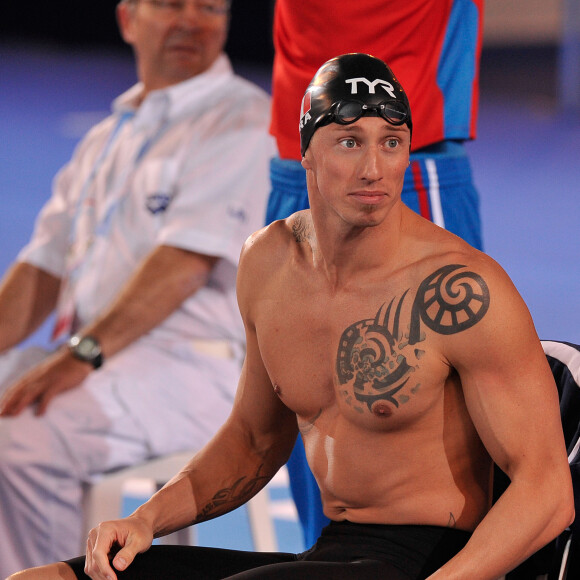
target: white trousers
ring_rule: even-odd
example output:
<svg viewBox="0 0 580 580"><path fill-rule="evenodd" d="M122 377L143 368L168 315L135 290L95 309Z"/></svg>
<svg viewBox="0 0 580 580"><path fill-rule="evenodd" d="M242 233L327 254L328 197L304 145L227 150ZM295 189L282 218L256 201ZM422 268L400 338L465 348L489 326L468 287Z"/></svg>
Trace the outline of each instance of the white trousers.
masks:
<svg viewBox="0 0 580 580"><path fill-rule="evenodd" d="M154 456L202 447L224 422L230 412L239 376L241 360L217 358L186 347L167 349L139 342L107 361L102 368L92 373L81 386L58 396L53 400L44 416L36 417L30 407L14 418L0 418L0 579L25 568L62 560L78 555L83 526L82 503L83 484L97 480L100 474L121 467L134 464ZM47 355L39 349L8 352L0 357L0 389L4 390L16 376Z"/></svg>

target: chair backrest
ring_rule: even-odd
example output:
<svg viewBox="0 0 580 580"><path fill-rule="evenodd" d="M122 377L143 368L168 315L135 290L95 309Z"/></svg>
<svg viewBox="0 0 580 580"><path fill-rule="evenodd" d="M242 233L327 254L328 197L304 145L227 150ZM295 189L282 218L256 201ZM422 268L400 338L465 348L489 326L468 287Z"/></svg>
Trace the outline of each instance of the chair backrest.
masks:
<svg viewBox="0 0 580 580"><path fill-rule="evenodd" d="M560 400L560 409L565 440L572 477L576 507L580 511L580 346L571 343L554 341L541 341L558 388ZM580 515L571 526L572 531L580 532Z"/></svg>
<svg viewBox="0 0 580 580"><path fill-rule="evenodd" d="M562 556L562 563L559 570L552 568L549 580L580 579L580 346L569 342L557 341L541 341L559 390L561 419L571 472L576 512L576 518L567 531L556 540L556 557Z"/></svg>
<svg viewBox="0 0 580 580"><path fill-rule="evenodd" d="M506 580L534 580L539 579L556 580L575 579L580 578L580 346L572 343L557 341L542 341L542 345L558 389L560 401L560 411L564 435L572 477L577 517L568 530L513 571L506 575ZM509 479L496 467L494 487L495 499L503 492L509 483Z"/></svg>

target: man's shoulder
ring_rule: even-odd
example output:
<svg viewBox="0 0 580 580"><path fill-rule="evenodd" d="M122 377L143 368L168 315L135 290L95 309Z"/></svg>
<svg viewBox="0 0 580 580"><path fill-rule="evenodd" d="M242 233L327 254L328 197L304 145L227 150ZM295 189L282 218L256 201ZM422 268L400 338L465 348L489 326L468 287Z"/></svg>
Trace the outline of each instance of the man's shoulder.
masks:
<svg viewBox="0 0 580 580"><path fill-rule="evenodd" d="M281 282L287 273L289 264L293 264L301 249L292 232L293 219L288 218L281 220L277 220L250 235L243 246L240 257L237 282L237 293L241 311L244 316L254 308L250 305L260 304L260 297L268 296L273 297L279 295Z"/></svg>
<svg viewBox="0 0 580 580"><path fill-rule="evenodd" d="M221 106L231 110L241 110L261 112L265 116L269 116L270 112L271 96L266 90L250 79L239 74L233 73L223 79L224 87L216 91L213 106Z"/></svg>
<svg viewBox="0 0 580 580"><path fill-rule="evenodd" d="M243 135L246 131L255 132L274 143L273 139L268 132L270 121L270 96L256 85L245 79L232 75L225 90L216 91L212 97L211 106L206 108L203 114L203 122L199 115L190 117L190 121L198 128L202 122L209 137L214 137L222 135ZM273 149L272 154L276 153Z"/></svg>
<svg viewBox="0 0 580 580"><path fill-rule="evenodd" d="M109 114L95 124L88 128L75 147L73 158L78 158L79 156L92 155L96 158L102 151L106 144L111 138L111 136L120 122L121 115L117 114Z"/></svg>
<svg viewBox="0 0 580 580"><path fill-rule="evenodd" d="M421 328L444 349L446 359L456 362L461 353L468 351L477 352L495 336L498 328L511 323L519 325L528 318L526 306L510 278L501 266L490 256L453 237L442 236L436 245L420 259L416 260L409 269L408 286L412 297L412 318L416 329Z"/></svg>
<svg viewBox="0 0 580 580"><path fill-rule="evenodd" d="M308 244L310 232L310 223L308 217L308 212L298 212L286 218L275 221L255 232L247 238L242 250L241 267L249 267L272 272L282 267L298 252L303 251L303 243Z"/></svg>
<svg viewBox="0 0 580 580"><path fill-rule="evenodd" d="M443 284L449 283L454 285L462 279L477 279L479 283L484 285L495 284L507 277L500 265L488 255L474 248L462 240L451 238L444 238L427 250L423 256L419 256L411 268L417 286L424 286L439 282Z"/></svg>
<svg viewBox="0 0 580 580"><path fill-rule="evenodd" d="M197 127L207 125L208 134L216 135L223 131L230 132L232 128L259 127L261 131L269 122L271 96L256 83L234 72L225 61L220 61L210 72L197 75L166 89L171 95L176 120L193 124Z"/></svg>
<svg viewBox="0 0 580 580"><path fill-rule="evenodd" d="M307 240L310 233L310 223L306 211L300 211L286 218L273 221L273 222L257 231L248 238L244 246L244 251L246 252L274 254L279 251L286 251L292 245Z"/></svg>
<svg viewBox="0 0 580 580"><path fill-rule="evenodd" d="M490 295L495 296L507 294L512 295L515 289L509 277L500 265L490 256L472 246L457 236L431 223L417 222L418 230L407 237L405 248L407 253L402 270L402 279L406 281L409 288L415 288L418 293L424 292L427 300L432 295L448 297L451 302L455 300L460 301L459 296L466 292L468 296L476 296L478 300L489 300Z"/></svg>
<svg viewBox="0 0 580 580"><path fill-rule="evenodd" d="M405 249L407 256L405 261L420 270L444 263L462 263L479 267L493 269L499 267L494 260L453 233L423 218L410 210L403 216L403 237Z"/></svg>

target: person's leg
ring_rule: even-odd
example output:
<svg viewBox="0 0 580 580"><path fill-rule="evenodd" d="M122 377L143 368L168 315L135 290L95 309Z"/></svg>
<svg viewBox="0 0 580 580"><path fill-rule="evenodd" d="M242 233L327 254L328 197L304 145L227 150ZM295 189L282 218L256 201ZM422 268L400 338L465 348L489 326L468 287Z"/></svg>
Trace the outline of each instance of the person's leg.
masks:
<svg viewBox="0 0 580 580"><path fill-rule="evenodd" d="M381 578L388 580L424 580L462 549L472 535L468 532L436 526L361 524L343 521L333 522L323 530L322 534L313 548L297 556L298 562L278 563L251 570L232 576L226 580L264 580L271 578L285 580L307 578L311 580L343 579L366 580Z"/></svg>
<svg viewBox="0 0 580 580"><path fill-rule="evenodd" d="M103 384L100 397L110 396L106 407L90 388L81 387L60 395L52 401L44 415L36 417L33 408L27 408L18 416L0 419L0 558L0 578L32 566L39 566L78 554L83 544L83 525L82 512L83 482L111 465L111 448L115 447L116 456L121 457L114 440L125 441L125 461L129 462L133 456L143 456L147 450L141 439L139 426L134 423L124 408Z"/></svg>
<svg viewBox="0 0 580 580"><path fill-rule="evenodd" d="M413 578L387 562L363 559L352 562L312 562L302 561L269 565L246 571L229 577L223 580L265 580L273 578L277 580L375 580L379 579L386 580L414 580Z"/></svg>
<svg viewBox="0 0 580 580"><path fill-rule="evenodd" d="M138 555L125 571L117 573L118 580L179 580L183 579L208 580L220 580L253 568L275 564L291 562L296 561L296 555L272 552L262 553L193 546L182 546L154 545L147 552ZM88 576L84 574L85 557L80 557L65 562L73 572L72 579L89 580ZM18 580L32 580L31 576ZM53 580L48 575L46 580ZM58 579L57 575L54 580Z"/></svg>
<svg viewBox="0 0 580 580"><path fill-rule="evenodd" d="M362 560L351 562L317 562L297 561L293 554L243 552L208 548L191 548L174 546L154 546L151 550L139 556L125 572L118 573L118 580L179 580L187 578L198 580L263 580L274 578L281 580L330 580L348 579L353 580L375 580L379 578L386 580L414 580L390 563L373 560ZM65 571L59 570L62 575L55 575L58 570L53 566L42 569L43 575L35 576L24 573L8 580L89 580L83 571L85 558L78 558L67 563L72 567Z"/></svg>
<svg viewBox="0 0 580 580"><path fill-rule="evenodd" d="M0 578L20 570L72 557L80 553L84 545L82 506L83 487L104 472L134 464L156 455L200 447L213 435L229 414L239 373L238 362L178 351L179 346L166 353L155 347L140 344L125 350L88 378L82 386L60 395L51 402L45 415L36 417L31 407L15 418L0 419Z"/></svg>
<svg viewBox="0 0 580 580"><path fill-rule="evenodd" d="M297 561L276 563L245 571L231 576L226 580L265 580L271 578L290 580L306 578L310 580L347 580L373 580L377 578L388 580L423 580L431 574L463 548L471 535L467 532L435 526L360 524L343 521L332 523L325 528L313 548L297 556Z"/></svg>
<svg viewBox="0 0 580 580"><path fill-rule="evenodd" d="M379 577L388 580L422 580L431 574L463 548L470 536L469 532L433 526L387 526L368 524L353 524L349 522L334 522L325 528L315 547L301 554L245 552L212 548L177 546L154 546L143 554L138 555L126 571L118 573L118 580L177 580L191 578L198 580L266 580L272 578L280 580L343 580L374 580ZM81 557L66 562L73 574L61 564L24 572L8 580L87 580L84 570L85 558Z"/></svg>
<svg viewBox="0 0 580 580"><path fill-rule="evenodd" d="M8 577L6 580L76 580L77 577L70 567L64 563L60 562L54 564L33 568L16 573Z"/></svg>

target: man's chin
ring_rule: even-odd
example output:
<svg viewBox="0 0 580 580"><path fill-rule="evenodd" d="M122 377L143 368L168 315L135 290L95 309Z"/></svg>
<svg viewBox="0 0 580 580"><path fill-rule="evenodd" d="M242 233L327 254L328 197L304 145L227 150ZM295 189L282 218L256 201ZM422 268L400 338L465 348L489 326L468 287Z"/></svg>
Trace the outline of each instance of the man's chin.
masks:
<svg viewBox="0 0 580 580"><path fill-rule="evenodd" d="M170 49L164 68L167 75L174 78L184 80L188 79L201 73L208 69L212 64L198 49L179 47Z"/></svg>

